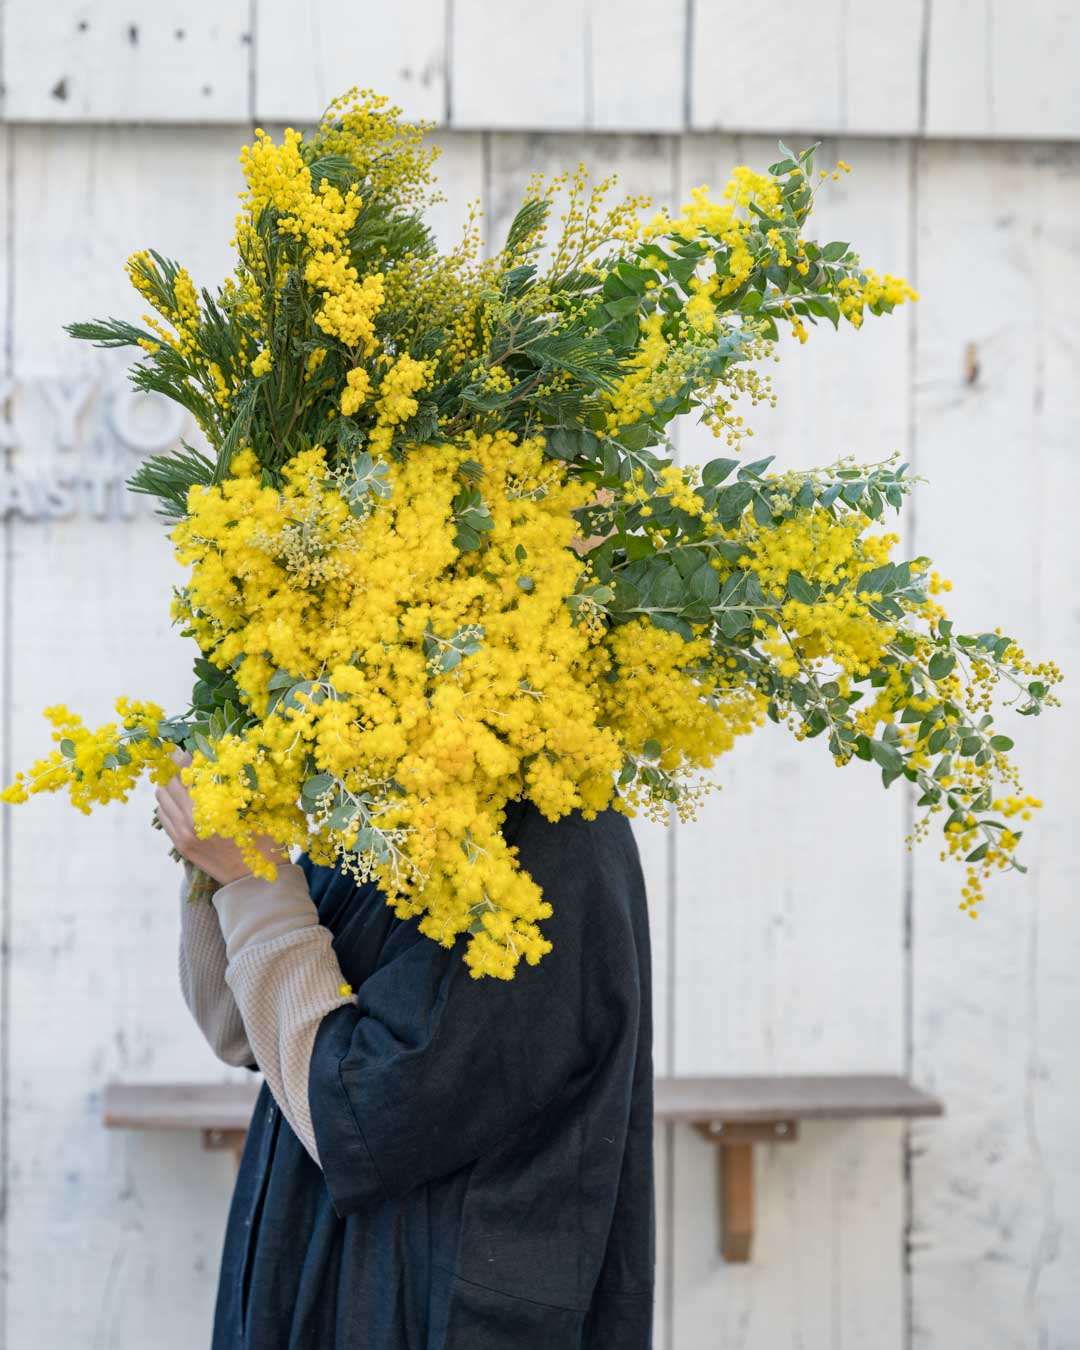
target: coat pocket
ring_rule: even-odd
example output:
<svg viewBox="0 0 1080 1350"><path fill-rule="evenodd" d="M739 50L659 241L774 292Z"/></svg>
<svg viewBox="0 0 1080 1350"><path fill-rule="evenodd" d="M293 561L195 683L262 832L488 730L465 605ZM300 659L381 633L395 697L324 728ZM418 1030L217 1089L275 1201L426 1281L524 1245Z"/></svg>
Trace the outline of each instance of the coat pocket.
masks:
<svg viewBox="0 0 1080 1350"><path fill-rule="evenodd" d="M505 1350L511 1346L523 1350L575 1350L582 1345L585 1311L537 1301L495 1290L468 1280L452 1272L445 1272L450 1281L445 1337L429 1350Z"/></svg>

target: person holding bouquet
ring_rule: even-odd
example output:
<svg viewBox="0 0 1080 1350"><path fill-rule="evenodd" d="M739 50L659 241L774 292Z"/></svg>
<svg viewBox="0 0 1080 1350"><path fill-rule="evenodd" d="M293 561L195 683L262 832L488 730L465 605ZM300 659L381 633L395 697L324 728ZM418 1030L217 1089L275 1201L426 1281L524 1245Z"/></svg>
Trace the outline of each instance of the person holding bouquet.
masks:
<svg viewBox="0 0 1080 1350"><path fill-rule="evenodd" d="M960 633L937 597L952 586L924 555L894 560L899 533L878 528L920 479L899 457L772 472L773 454L746 460L744 404L776 401L765 369L784 334L800 349L819 322L856 327L919 297L907 280L870 268L848 241L808 239L805 228L826 169L785 145L765 173L738 164L718 198L700 184L675 214L635 196L610 205L585 170L530 180L501 248L486 252L471 211L458 246L442 252L424 215L434 201L433 148L383 95L352 89L331 102L312 136L288 126L279 145L261 128L244 148L234 273L212 292L156 249L134 251L126 270L148 307L140 325L114 318L64 325L75 339L140 350L130 380L188 409L206 440L147 457L127 485L155 499L188 580L173 590L170 616L197 645L190 707L171 715L150 699L117 698L117 720L92 729L62 702L46 708L55 747L0 791L0 802L65 790L80 810L127 797L145 772L157 786L157 815L184 866L180 979L186 1003L221 1059L263 1072L226 1231L212 1350L636 1350L651 1343L655 1240L649 939L645 892L630 817L691 824L719 757L769 720L845 765L858 761L919 791L909 844L941 825L943 851L965 867L958 908L975 918L991 875L1025 870L1015 851L1038 798L1024 791L991 708L999 685L1017 717L1056 707L1061 671L996 626ZM684 463L669 434L692 415L735 453Z"/></svg>
<svg viewBox="0 0 1080 1350"><path fill-rule="evenodd" d="M196 837L189 792L178 774L156 790L160 822L182 856L180 976L184 999L217 1056L264 1074L231 1202L223 1250L211 1350L504 1350L643 1350L651 1344L655 1252L652 1029L648 916L638 850L627 818L609 808L590 821L575 812L553 823L526 800L508 803L503 833L522 865L558 904L548 926L554 949L509 981L472 980L459 950L423 939L414 920L397 919L373 881L362 885L302 854L296 863L265 839L279 874L274 882L253 875L231 839ZM193 865L218 883L208 904L186 898Z"/></svg>

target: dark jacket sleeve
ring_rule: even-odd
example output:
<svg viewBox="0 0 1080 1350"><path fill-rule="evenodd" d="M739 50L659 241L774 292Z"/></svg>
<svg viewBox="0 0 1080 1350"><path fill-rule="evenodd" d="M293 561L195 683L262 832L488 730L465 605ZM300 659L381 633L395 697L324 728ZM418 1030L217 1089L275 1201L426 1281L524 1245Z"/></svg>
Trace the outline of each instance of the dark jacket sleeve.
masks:
<svg viewBox="0 0 1080 1350"><path fill-rule="evenodd" d="M576 812L552 823L531 807L516 837L519 863L540 886L555 911L541 926L554 947L533 967L521 961L512 980L473 979L463 960L464 934L448 949L421 935L360 985L355 1003L334 1010L322 1020L314 1043L309 1072L309 1104L321 1164L336 1212L342 1216L380 1199L399 1196L427 1180L450 1173L481 1156L602 1063L636 997L637 966L626 918L625 887L641 884L639 860L627 818L609 809L590 822Z"/></svg>

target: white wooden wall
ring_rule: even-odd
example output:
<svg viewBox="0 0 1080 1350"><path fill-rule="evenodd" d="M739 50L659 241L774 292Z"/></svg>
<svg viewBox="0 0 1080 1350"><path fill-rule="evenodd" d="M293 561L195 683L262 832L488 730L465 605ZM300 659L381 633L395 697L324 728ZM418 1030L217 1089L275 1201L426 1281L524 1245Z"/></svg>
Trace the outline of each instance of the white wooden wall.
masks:
<svg viewBox="0 0 1080 1350"><path fill-rule="evenodd" d="M652 903L657 1072L905 1072L946 1099L947 1118L907 1128L891 1122L806 1127L799 1143L758 1150L758 1234L752 1264L726 1268L718 1257L712 1151L689 1129L657 1132L658 1266L657 1350L1071 1350L1080 1345L1080 1166L1077 1151L1080 928L1073 778L1080 613L1071 589L1080 568L1077 372L1080 359L1080 17L1065 0L905 0L890 6L763 0L751 10L722 0L650 5L640 0L417 0L409 6L224 0L123 7L115 0L52 1L0 0L0 331L0 430L7 469L25 473L73 465L92 482L135 465L107 421L129 398L121 361L67 338L63 322L142 310L121 266L132 249L153 245L211 285L227 273L240 148L255 126L307 125L348 84L374 85L443 126L441 237L453 241L466 202L481 199L488 239L499 241L530 171L588 165L673 206L701 181L719 186L734 162L770 163L776 139L825 138L819 162L849 161L855 172L823 191L815 234L856 240L868 262L912 279L923 300L856 333L817 330L806 348L786 342L776 410L757 410L755 451L789 464L902 452L927 479L899 519L905 556L927 551L955 584L949 602L960 625L1001 627L1065 670L1064 708L1016 727L1025 785L1046 800L1023 841L1029 875L997 878L977 925L955 908L960 873L929 844L907 853L911 801L862 763L837 771L821 742L799 745L770 723L717 767L723 785L696 826L638 826ZM176 873L149 821L154 799L146 783L132 802L85 817L50 799L0 811L0 1349L189 1350L207 1343L231 1164L183 1134L147 1137L101 1129L101 1088L108 1079L228 1078L190 1023L175 980ZM63 700L94 722L109 718L117 692L181 704L192 650L167 623L170 550L146 502L128 499L124 521L97 518L92 494L67 519L26 519L5 494L0 526L0 767L5 782L48 744L42 706ZM684 426L677 440L684 459L715 454L713 439ZM81 446L102 444L97 459L62 444L65 399Z"/></svg>

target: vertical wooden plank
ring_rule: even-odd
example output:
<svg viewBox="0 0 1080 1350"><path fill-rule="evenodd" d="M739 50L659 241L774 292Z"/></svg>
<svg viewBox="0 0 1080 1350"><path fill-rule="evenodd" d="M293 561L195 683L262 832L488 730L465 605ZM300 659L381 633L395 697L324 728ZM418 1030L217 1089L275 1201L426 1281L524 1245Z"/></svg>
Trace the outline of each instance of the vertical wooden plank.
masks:
<svg viewBox="0 0 1080 1350"><path fill-rule="evenodd" d="M1039 4L1020 6L1005 0L935 0L929 7L930 20L927 77L927 133L936 136L1000 137L1042 139L1080 137L1080 87L1074 78L1060 78L1051 72L1074 72L1080 64L1080 12L1066 0L1043 0Z"/></svg>
<svg viewBox="0 0 1080 1350"><path fill-rule="evenodd" d="M727 1032L746 1072L794 1068L843 1071L870 1051L882 1070L896 1067L900 1054L900 886L903 854L900 793L882 791L878 772L859 763L837 769L823 742L799 744L782 728L768 722L718 763L715 775L726 786L710 797L701 821L679 832L678 873L688 907L681 925L678 1069L685 1072L720 1071L717 1045L682 1037L682 1028L717 1021L716 988L706 974L718 951L725 954ZM775 453L774 468L825 463L844 453L873 461L905 447L907 432L907 334L910 306L856 330L819 324L804 347L786 333L778 345L781 362L768 367L778 404L741 409L756 432L739 454L748 459ZM902 143L827 142L818 154L823 166L843 158L856 169L820 189L807 237L854 239L868 264L903 274L907 263L908 155ZM719 192L735 162L762 167L771 149L767 139L692 137L684 141L680 197L705 181ZM698 424L678 428L681 459L698 461L728 451ZM806 858L818 856L824 839L838 846L822 866L820 885L807 892ZM827 963L820 960L819 935L835 926L838 938ZM782 849L765 846L782 821L787 838ZM741 900L735 905L717 893L721 878ZM891 511L883 527L901 532ZM742 959L730 960L734 940Z"/></svg>
<svg viewBox="0 0 1080 1350"><path fill-rule="evenodd" d="M691 98L691 126L700 129L827 133L892 134L917 131L922 4L913 3L897 6L854 5L838 0L814 6L812 21L799 0L766 0L754 7L753 22L747 22L745 10L727 0L693 6Z"/></svg>
<svg viewBox="0 0 1080 1350"><path fill-rule="evenodd" d="M1027 9L1004 0L942 0L891 7L849 4L841 0L817 7L811 24L795 0L770 0L756 8L754 25L746 25L735 5L721 1L694 7L692 36L691 126L701 129L843 132L873 135L925 132L935 136L1075 138L1080 134L1080 92L1075 81L1047 78L1048 70L1072 70L1080 60L1080 15L1066 0L1050 0ZM924 65L926 118L922 120Z"/></svg>
<svg viewBox="0 0 1080 1350"><path fill-rule="evenodd" d="M186 1347L207 1343L232 1166L229 1156L203 1153L196 1138L136 1138L101 1126L101 1093L108 1078L242 1078L215 1060L183 1005L176 974L178 873L160 833L151 829L153 786L144 780L127 805L113 804L85 818L58 797L7 807L11 904L9 1072L8 1333L11 1344ZM11 334L18 388L16 461L25 473L63 466L72 474L94 476L94 446L132 472L138 461L116 433L114 420L134 394L120 372L127 360L72 343L60 326L73 319L138 314L145 308L122 269L131 250L150 244L188 264L198 281L215 284L231 266L228 244L240 175L234 131L21 127L15 132L14 277ZM168 587L181 576L147 498L129 520L100 518L80 490L78 509L64 519L14 519L10 628L12 646L10 763L25 768L51 745L41 707L64 701L93 725L109 719L118 693L152 698L167 707L184 706L193 648L168 622ZM93 395L76 426L74 444L64 450L44 390L91 375ZM47 1278L62 1248L63 1279Z"/></svg>
<svg viewBox="0 0 1080 1350"><path fill-rule="evenodd" d="M535 133L504 132L491 135L485 210L485 236L489 249L501 247L531 173L539 171L549 178L567 170L572 174L580 161L585 163L591 182L597 184L607 175L617 176L607 199L610 204L631 195L648 194L652 199L652 211L673 204L673 141L666 136ZM566 190L557 197L551 213L550 233L557 231Z"/></svg>
<svg viewBox="0 0 1080 1350"><path fill-rule="evenodd" d="M103 121L244 122L249 116L248 86L251 48L248 0L165 0L152 6L121 7L107 0L54 0L45 12L30 0L6 0L0 19L3 23L5 114L9 119L42 122Z"/></svg>
<svg viewBox="0 0 1080 1350"><path fill-rule="evenodd" d="M648 0L591 0L583 6L586 24L585 39L588 54L585 125L592 129L657 131L680 130L685 126L685 68L687 7L683 0L670 5L657 5Z"/></svg>
<svg viewBox="0 0 1080 1350"><path fill-rule="evenodd" d="M446 107L447 57L445 41L447 0L423 0L407 5L386 5L364 0L344 6L334 0L317 0L300 7L284 5L278 0L257 0L257 40L255 54L255 119L317 121L329 101L352 86L371 87L402 107L405 117L443 121Z"/></svg>
<svg viewBox="0 0 1080 1350"><path fill-rule="evenodd" d="M917 368L918 470L931 480L919 496L917 532L921 548L955 584L948 600L961 632L994 627L1017 638L1030 659L1054 658L1065 673L1063 707L1024 721L996 712L999 729L1012 735L1023 787L1046 803L1024 827L1020 848L1027 875L998 873L987 883L983 913L974 925L956 908L964 869L927 847L915 853L914 1069L918 1078L945 1097L949 1114L934 1128L918 1126L913 1161L913 1344L1068 1345L1077 1325L1075 1272L1080 1250L1074 1217L1080 1208L1080 1179L1075 1160L1075 1034L1080 1008L1075 972L1080 958L1080 916L1076 911L1075 784L1079 727L1069 708L1080 640L1069 584L1080 562L1073 510L1080 470L1075 455L1077 318L1070 298L1080 277L1080 154L1075 147L932 145L920 147L918 194L923 302Z"/></svg>
<svg viewBox="0 0 1080 1350"><path fill-rule="evenodd" d="M647 192L657 205L671 205L671 144L664 138L500 134L490 138L489 177L485 199L485 237L489 252L502 244L530 174L537 169L550 176L585 162L595 183L611 172L619 176L610 199ZM658 1073L671 1072L671 928L673 917L670 872L674 824L656 824L640 817L632 823L641 854L649 901L653 975L654 1064ZM666 1350L662 1319L667 1297L670 1204L669 1195L670 1125L656 1131L657 1225L657 1350ZM561 203L552 210L552 232L556 230Z"/></svg>
<svg viewBox="0 0 1080 1350"><path fill-rule="evenodd" d="M527 0L508 0L495 7L482 0L454 0L451 19L452 81L450 116L452 125L464 129L578 129L585 126L587 57L583 36L583 8L579 0L554 0L542 6Z"/></svg>
<svg viewBox="0 0 1080 1350"><path fill-rule="evenodd" d="M595 183L612 172L619 177L608 200L615 201L626 195L648 193L655 207L672 205L673 163L672 142L665 137L538 135L495 133L489 139L488 177L485 189L485 236L489 250L501 246L531 172L538 170L551 177L584 161ZM654 1065L658 1074L671 1073L673 1040L672 930L675 918L672 878L674 824L653 823L642 816L631 822L641 855L649 903L652 971ZM671 1297L671 1170L673 1159L673 1126L665 1125L656 1128L655 1153L657 1245L655 1350L674 1350L667 1340L667 1318ZM557 229L561 203L552 208L552 230Z"/></svg>
<svg viewBox="0 0 1080 1350"><path fill-rule="evenodd" d="M1080 571L1080 540L1069 505L1077 493L1076 425L1080 410L1077 370L1080 324L1070 296L1077 279L1080 208L1080 147L1045 145L1034 149L1040 184L1031 224L1041 265L1037 342L1041 368L1033 391L1031 443L1040 445L1040 499L1034 519L1040 551L1032 580L1038 598L1023 609L1032 636L1023 643L1036 659L1054 658L1066 674L1059 693L1063 704L1039 724L1039 740L1030 757L1033 788L1047 804L1027 825L1028 878L1009 877L1008 881L1032 880L1032 938L1026 990L1029 1035L1024 1072L1023 1117L1036 1181L1027 1201L1037 1200L1038 1238L1029 1252L1024 1294L1027 1307L1047 1344L1067 1344L1078 1323L1077 1285L1071 1274L1080 1268L1080 1173L1076 1152L1076 1028L1080 1023L1080 992L1075 978L1080 951L1080 920L1074 898L1080 893L1080 853L1076 845L1077 764L1080 753L1080 721L1077 717L1077 676L1080 671L1080 628L1075 607L1061 601L1064 580ZM1002 905L1023 905L1025 901L1002 886Z"/></svg>
<svg viewBox="0 0 1080 1350"><path fill-rule="evenodd" d="M441 128L429 138L441 150L434 167L438 190L445 195L446 201L435 204L426 215L441 250L448 251L460 243L469 205L478 202L483 210L484 190L484 136L480 133L455 132L447 128Z"/></svg>
<svg viewBox="0 0 1080 1350"><path fill-rule="evenodd" d="M779 1347L873 1346L875 1350L900 1350L902 1215L900 1188L881 1185L881 1178L901 1169L901 1126L895 1122L804 1122L798 1143L756 1145L754 1152L755 1226L753 1255L747 1264L726 1264L721 1257L715 1172L717 1148L689 1127L679 1128L675 1170L677 1231L673 1346L681 1350L775 1350Z"/></svg>
<svg viewBox="0 0 1080 1350"><path fill-rule="evenodd" d="M675 1031L672 1010L674 991L672 960L674 951L673 932L677 911L673 883L675 816L671 811L667 823L657 823L639 815L631 823L641 857L648 901L652 966L653 1065L656 1075L670 1074ZM674 1234L672 1171L674 1156L674 1125L665 1122L654 1127L654 1192L656 1235L656 1254L653 1350L674 1350L668 1339L668 1314L672 1278L671 1257Z"/></svg>
<svg viewBox="0 0 1080 1350"><path fill-rule="evenodd" d="M613 173L619 176L608 199L611 203L626 196L647 193L653 198L654 206L671 205L672 157L671 142L665 137L536 135L503 133L491 135L485 202L484 232L489 251L502 245L530 175L536 170L552 176L584 160L594 183ZM651 904L654 977L655 1054L659 1072L668 1072L670 1065L670 1044L668 967L670 960L667 897L670 863L669 851L672 825L657 824L640 817L633 822L639 844ZM551 235L557 233L563 193L551 212Z"/></svg>
<svg viewBox="0 0 1080 1350"><path fill-rule="evenodd" d="M905 381L910 307L876 320L871 316L858 332L844 321L837 331L824 319L811 329L805 346L785 331L776 349L781 361L764 367L777 396L777 406L746 404L739 409L755 433L740 452L748 459L776 453L775 469L792 464L821 464L848 452L870 459L905 450L909 428ZM815 154L816 168L832 171L841 159L853 170L819 182L806 230L807 239L853 241L864 261L880 273L905 274L909 247L906 213L910 151L908 142L897 139L873 141L826 137ZM696 133L681 138L679 200L684 201L693 187L707 183L718 198L735 164L747 164L761 173L778 157L777 141L769 136L729 136ZM700 461L727 453L726 443L688 417L679 424L676 434L682 455ZM795 141L796 151L812 143L809 137ZM894 530L896 517L891 511L886 518Z"/></svg>
<svg viewBox="0 0 1080 1350"><path fill-rule="evenodd" d="M10 869L10 824L6 812L0 810L0 1344L7 1344L9 1270L8 1265L8 1207L10 1176L9 1115L10 949L11 874ZM14 364L14 345L11 319L12 279L12 131L8 125L0 122L0 334L0 462L6 475L10 469L12 432L10 395ZM10 750L10 669L13 647L10 619L10 528L6 511L0 514L0 772L8 783L14 770Z"/></svg>
<svg viewBox="0 0 1080 1350"><path fill-rule="evenodd" d="M987 18L995 7L986 0L951 0L944 4L939 2L931 7L927 55L926 126L927 133L977 136L984 134L992 118L992 91L994 83ZM1026 16L1029 22L1035 17L1033 8Z"/></svg>
<svg viewBox="0 0 1080 1350"><path fill-rule="evenodd" d="M796 743L786 730L769 722L719 760L712 773L723 789L708 798L696 823L677 826L676 1026L675 1073L898 1071L903 1063L903 797L882 790L877 772L857 763L838 770L824 746ZM902 1319L901 1244L903 1188L898 1126L876 1123L855 1127L820 1125L795 1144L757 1149L757 1232L751 1265L737 1270L719 1260L709 1146L686 1129L676 1133L673 1344L684 1350L721 1344L760 1350L787 1344L899 1344ZM875 460L904 447L907 433L906 314L902 311L858 333L819 326L805 346L782 337L780 364L769 367L779 406L742 410L757 433L740 453L748 459L776 453L776 467L826 463L844 452ZM807 237L854 239L878 270L906 272L908 161L903 144L827 142L818 154L822 167L844 157L856 170L821 192ZM765 168L775 153L771 139L696 135L682 139L679 199L704 182L718 195L735 163ZM701 461L729 451L699 426L683 424L676 432L682 462ZM858 1180L837 1199L838 1177ZM902 533L891 514L885 527Z"/></svg>
<svg viewBox="0 0 1080 1350"><path fill-rule="evenodd" d="M676 905L673 885L674 813L665 825L638 815L631 823L641 858L648 903L652 965L651 984L654 1071L658 1075L670 1074L674 1025L671 1011L674 991L671 966ZM671 1256L674 1233L672 1174L674 1125L665 1122L654 1127L654 1193L656 1236L656 1254L653 1350L675 1350L668 1340L667 1310L670 1300L672 1275Z"/></svg>
<svg viewBox="0 0 1080 1350"><path fill-rule="evenodd" d="M673 1197L674 1138L675 1126L665 1123L656 1127L654 1137L654 1158L656 1225L656 1252L653 1333L653 1350L672 1350L670 1332L673 1291L672 1250L674 1234Z"/></svg>
<svg viewBox="0 0 1080 1350"><path fill-rule="evenodd" d="M685 9L682 3L672 6L649 5L646 0L556 0L542 7L527 0L507 0L496 7L483 0L454 0L452 11L452 78L451 121L456 127L507 130L573 130L658 131L680 128L684 122Z"/></svg>

